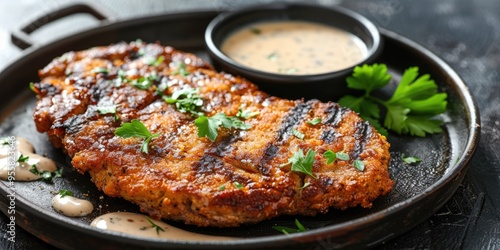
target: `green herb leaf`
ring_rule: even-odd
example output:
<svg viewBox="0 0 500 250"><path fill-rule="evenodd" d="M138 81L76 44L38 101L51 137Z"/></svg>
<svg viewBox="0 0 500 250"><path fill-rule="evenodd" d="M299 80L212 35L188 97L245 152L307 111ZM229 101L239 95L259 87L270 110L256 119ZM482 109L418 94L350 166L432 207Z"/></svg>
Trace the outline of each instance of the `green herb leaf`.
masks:
<svg viewBox="0 0 500 250"><path fill-rule="evenodd" d="M44 181L49 182L53 181L52 180L52 172L46 171L42 171L40 174L40 175Z"/></svg>
<svg viewBox="0 0 500 250"><path fill-rule="evenodd" d="M37 169L36 164L40 160L36 160L33 162L37 162L35 164L31 164L31 168L28 170L33 174L41 176L41 179L46 182L48 183L52 183L52 179L55 177L62 177L62 169L58 169L52 172L48 171L41 171L41 172ZM31 160L29 160L28 163L29 164Z"/></svg>
<svg viewBox="0 0 500 250"><path fill-rule="evenodd" d="M191 113L199 116L203 114L200 110L203 104L203 100L199 94L199 89L187 88L174 91L170 97L166 96L162 96L164 101L170 104L175 104L177 110L184 113Z"/></svg>
<svg viewBox="0 0 500 250"><path fill-rule="evenodd" d="M245 123L236 117L227 117L224 113L220 113L211 117L207 117L203 115L199 116L195 121L195 125L197 126L198 130L198 137L207 137L213 142L216 138L218 134L218 130L220 126L222 126L228 129L235 128L235 129L246 130L252 127L250 124Z"/></svg>
<svg viewBox="0 0 500 250"><path fill-rule="evenodd" d="M336 154L336 158L340 160L346 161L350 160L350 158L349 154L341 152L337 152Z"/></svg>
<svg viewBox="0 0 500 250"><path fill-rule="evenodd" d="M34 174L37 175L41 174L40 173L37 168L36 165L31 165L31 167L29 171Z"/></svg>
<svg viewBox="0 0 500 250"><path fill-rule="evenodd" d="M217 130L221 124L221 122L217 120L213 119L208 119L210 118L203 115L200 115L195 121L195 125L197 126L198 130L198 137L202 137L206 136L207 137L213 142L216 138L218 134Z"/></svg>
<svg viewBox="0 0 500 250"><path fill-rule="evenodd" d="M329 164L335 161L336 157L336 153L331 150L327 150L326 152L325 150L324 156L327 160L327 164Z"/></svg>
<svg viewBox="0 0 500 250"><path fill-rule="evenodd" d="M352 76L347 78L348 87L359 90L364 90L365 94L361 97L347 96L340 99L339 102L342 106L348 107L359 113L362 118L368 121L383 134L387 134L378 121L381 111L379 105L386 109L386 115L384 119L384 127L393 131L399 134L407 134L424 137L426 134L430 134L442 132L441 126L443 122L432 118L437 115L445 113L447 104L447 93L437 93L437 84L432 80L428 74L418 77L418 67L412 67L407 69L403 74L400 82L393 94L387 101L371 95L371 92L386 86L391 78L391 75L387 73L387 66L383 64L368 65L358 66L355 68Z"/></svg>
<svg viewBox="0 0 500 250"><path fill-rule="evenodd" d="M368 95L370 94L372 90L380 89L388 84L391 78L391 75L387 73L387 66L384 64L377 64L369 65L365 64L361 66L356 66L353 72L352 76L348 77L346 80L349 88L360 90L365 90Z"/></svg>
<svg viewBox="0 0 500 250"><path fill-rule="evenodd" d="M304 139L305 135L302 133L298 131L293 128L292 130L292 134L296 137L300 139Z"/></svg>
<svg viewBox="0 0 500 250"><path fill-rule="evenodd" d="M108 74L109 72L109 70L107 68L103 67L97 67L93 69L93 72L96 73Z"/></svg>
<svg viewBox="0 0 500 250"><path fill-rule="evenodd" d="M127 78L126 70L125 72L123 69L119 69L117 73L117 77L118 78L114 79L115 86L119 87L120 86L124 83L131 81Z"/></svg>
<svg viewBox="0 0 500 250"><path fill-rule="evenodd" d="M298 220L299 219L295 219L295 224L296 228L293 228L281 226L273 226L273 230L274 229L282 233L287 234L301 232L303 232L309 230L303 226Z"/></svg>
<svg viewBox="0 0 500 250"><path fill-rule="evenodd" d="M29 156L25 156L22 154L20 154L17 160L17 162L21 163L26 162L28 162L29 158Z"/></svg>
<svg viewBox="0 0 500 250"><path fill-rule="evenodd" d="M151 134L151 132L145 127L143 123L138 120L134 119L129 123L123 123L120 127L115 130L115 135L125 138L136 137L143 138L144 140L141 146L141 152L148 154L148 146L151 140L152 139L160 136L160 134L159 133Z"/></svg>
<svg viewBox="0 0 500 250"><path fill-rule="evenodd" d="M261 112L257 111L252 112L248 110L245 110L239 109L236 115L236 117L240 118L245 120L248 119L258 116L260 113Z"/></svg>
<svg viewBox="0 0 500 250"><path fill-rule="evenodd" d="M403 153L402 158L402 159L405 163L410 164L412 164L420 162L421 160L420 158L416 157L408 156L407 158Z"/></svg>
<svg viewBox="0 0 500 250"><path fill-rule="evenodd" d="M238 189L242 189L243 188L243 184L242 184L238 182L233 182L233 186L234 184L236 188L237 186Z"/></svg>
<svg viewBox="0 0 500 250"><path fill-rule="evenodd" d="M283 167L289 164L292 164L291 171L304 173L305 174L310 176L313 178L318 178L312 173L312 169L316 152L312 150L308 150L307 154L304 156L303 150L299 149L292 157L290 157L287 163L280 166L281 167Z"/></svg>
<svg viewBox="0 0 500 250"><path fill-rule="evenodd" d="M148 64L148 65L157 67L158 66L164 61L165 57L162 55L157 58L151 57L146 58L145 61L146 59L146 64Z"/></svg>
<svg viewBox="0 0 500 250"><path fill-rule="evenodd" d="M220 185L222 186L219 186L218 190L220 191L224 191L225 189L225 185Z"/></svg>
<svg viewBox="0 0 500 250"><path fill-rule="evenodd" d="M159 235L159 231L160 231L164 232L165 230L161 227L152 221L152 219L147 216L145 216L147 220L152 226L156 231L157 233L157 235Z"/></svg>
<svg viewBox="0 0 500 250"><path fill-rule="evenodd" d="M364 171L365 167L364 162L360 160L355 160L354 163L354 167L360 171Z"/></svg>
<svg viewBox="0 0 500 250"><path fill-rule="evenodd" d="M72 196L73 198L74 194L72 191L71 191L63 189L61 189L60 191L59 189L59 194L61 198L65 196Z"/></svg>
<svg viewBox="0 0 500 250"><path fill-rule="evenodd" d="M140 77L139 79L135 79L131 81L130 80L130 84L138 89L145 90L149 89L157 79L158 79L156 75L152 74L152 75L144 77Z"/></svg>
<svg viewBox="0 0 500 250"><path fill-rule="evenodd" d="M54 177L58 177L58 178L62 177L62 174L63 170L64 169L60 168L58 169L53 172L54 176Z"/></svg>
<svg viewBox="0 0 500 250"><path fill-rule="evenodd" d="M191 73L187 70L186 65L184 62L180 62L178 65L176 70L172 71L172 73L170 74L175 75L187 76Z"/></svg>
<svg viewBox="0 0 500 250"><path fill-rule="evenodd" d="M317 117L315 118L314 118L311 120L307 121L307 123L313 125L313 126L318 124L322 122L321 118Z"/></svg>
<svg viewBox="0 0 500 250"><path fill-rule="evenodd" d="M120 119L121 118L117 115L117 111L118 105L114 105L112 106L98 106L97 109L100 114L113 114L113 115L115 122L119 121Z"/></svg>

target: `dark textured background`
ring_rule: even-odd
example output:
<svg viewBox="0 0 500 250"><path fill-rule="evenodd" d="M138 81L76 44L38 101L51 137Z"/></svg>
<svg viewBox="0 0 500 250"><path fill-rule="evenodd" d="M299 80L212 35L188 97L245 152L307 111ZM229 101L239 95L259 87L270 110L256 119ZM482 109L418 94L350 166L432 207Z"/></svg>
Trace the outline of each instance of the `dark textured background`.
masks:
<svg viewBox="0 0 500 250"><path fill-rule="evenodd" d="M441 1L427 0L365 0L361 1L317 0L319 2L333 5L338 4L361 13L381 27L398 33L411 39L429 49L445 60L451 67L457 71L469 87L477 102L480 111L482 124L481 141L465 179L457 192L445 206L423 223L410 231L377 247L379 249L500 249L500 96L498 71L500 62L500 0L445 0ZM194 9L227 9L257 2L240 0L170 0L166 1L110 0L106 1L86 0L85 2L97 3L114 19L119 20L151 14L182 11ZM48 0L44 1L28 0L6 1L1 0L0 5L0 70L15 60L22 52L10 43L10 32L25 23L71 2L67 0ZM42 28L32 35L39 43L45 43L74 32L98 25L96 20L86 15L76 15ZM0 223L0 249L51 249L53 248L19 228L16 235L16 244L8 244L6 232L7 218L2 213ZM318 245L318 249L328 249L328 244Z"/></svg>

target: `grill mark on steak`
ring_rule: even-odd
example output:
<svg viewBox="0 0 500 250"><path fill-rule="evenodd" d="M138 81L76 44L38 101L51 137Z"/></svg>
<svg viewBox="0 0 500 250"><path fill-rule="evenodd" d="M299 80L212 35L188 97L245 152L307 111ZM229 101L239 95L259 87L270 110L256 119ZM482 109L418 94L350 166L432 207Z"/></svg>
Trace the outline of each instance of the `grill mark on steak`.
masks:
<svg viewBox="0 0 500 250"><path fill-rule="evenodd" d="M310 101L298 103L288 114L288 115L281 124L280 128L277 132L275 143L280 146L291 134L292 128L301 123L305 116L306 116L313 106L314 102L317 102L317 100L308 100Z"/></svg>
<svg viewBox="0 0 500 250"><path fill-rule="evenodd" d="M354 148L351 155L352 159L358 159L359 156L363 151L367 142L370 138L372 134L373 131L370 125L367 121L361 121L356 124L356 132L354 133L355 143Z"/></svg>
<svg viewBox="0 0 500 250"><path fill-rule="evenodd" d="M326 125L330 125L330 127L324 130L321 136L321 138L324 142L328 144L333 142L335 139L337 135L336 129L339 124L341 121L344 114L345 114L348 109L341 107L337 104L335 103L331 103L331 104L325 111L328 115L325 120L324 124Z"/></svg>
<svg viewBox="0 0 500 250"><path fill-rule="evenodd" d="M310 100L304 103L303 101L298 103L294 108L290 110L285 118L281 124L276 134L275 140L270 142L264 151L263 157L258 165L258 168L262 174L267 175L270 173L270 169L266 166L268 162L272 160L275 156L283 142L291 135L292 128L301 123L304 118L308 113L314 105L317 100Z"/></svg>

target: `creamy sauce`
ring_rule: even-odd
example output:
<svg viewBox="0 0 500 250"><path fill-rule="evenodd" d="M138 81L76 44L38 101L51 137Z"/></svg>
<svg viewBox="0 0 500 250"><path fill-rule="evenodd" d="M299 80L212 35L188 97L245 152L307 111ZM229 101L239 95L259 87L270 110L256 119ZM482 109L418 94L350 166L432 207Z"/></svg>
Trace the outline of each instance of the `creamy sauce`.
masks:
<svg viewBox="0 0 500 250"><path fill-rule="evenodd" d="M229 237L215 236L200 234L187 231L171 226L161 221L150 219L155 225L163 230L157 229L151 222L150 223L145 215L141 214L125 212L115 212L113 213L109 213L98 217L92 221L91 225L100 229L113 231L140 236L168 239L181 240L206 241L215 240L234 240L234 238Z"/></svg>
<svg viewBox="0 0 500 250"><path fill-rule="evenodd" d="M13 149L11 144L4 144L0 146L0 179L5 180L9 179L9 177L16 181L33 181L42 178L39 174L35 174L29 171L34 164L39 172L47 171L52 172L57 171L57 166L52 160L37 154L36 154L33 146L30 142L23 138L18 137L15 141L16 145L16 149ZM17 162L21 154L29 157L28 162Z"/></svg>
<svg viewBox="0 0 500 250"><path fill-rule="evenodd" d="M53 208L58 212L69 217L78 217L85 216L89 214L93 211L93 205L89 201L66 195L66 196L62 197L59 193L58 195L54 196L51 203Z"/></svg>
<svg viewBox="0 0 500 250"><path fill-rule="evenodd" d="M363 60L367 54L367 47L358 37L346 31L333 27L317 23L301 21L278 21L258 23L234 32L223 43L221 49L225 54L234 60L246 66L263 71L273 73L300 75L320 74L343 69L353 66Z"/></svg>

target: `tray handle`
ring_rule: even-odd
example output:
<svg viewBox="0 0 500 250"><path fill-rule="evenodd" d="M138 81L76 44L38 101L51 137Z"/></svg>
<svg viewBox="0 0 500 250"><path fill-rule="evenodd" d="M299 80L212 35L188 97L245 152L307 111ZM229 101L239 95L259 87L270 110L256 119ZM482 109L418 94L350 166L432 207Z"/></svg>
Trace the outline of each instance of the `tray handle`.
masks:
<svg viewBox="0 0 500 250"><path fill-rule="evenodd" d="M49 12L44 15L39 17L36 19L31 21L23 26L18 30L12 31L11 36L11 42L18 47L23 50L32 46L37 43L31 39L30 34L34 31L43 26L54 21L70 15L76 14L80 14L84 13L89 14L99 20L103 21L110 20L110 15L106 14L103 10L87 4L83 3L79 3L77 4L72 4L62 8Z"/></svg>

